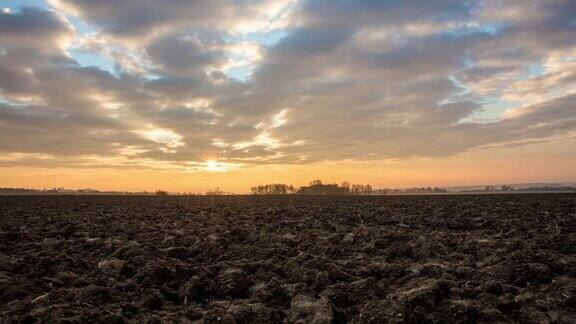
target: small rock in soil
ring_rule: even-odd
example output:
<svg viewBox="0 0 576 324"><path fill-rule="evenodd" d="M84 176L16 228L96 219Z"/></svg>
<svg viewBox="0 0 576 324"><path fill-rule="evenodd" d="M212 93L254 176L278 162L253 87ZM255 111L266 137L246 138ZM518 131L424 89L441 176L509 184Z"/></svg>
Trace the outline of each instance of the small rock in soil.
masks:
<svg viewBox="0 0 576 324"><path fill-rule="evenodd" d="M121 260L114 258L108 258L110 259L105 259L99 262L98 265L99 270L108 275L117 275L121 273L124 268L125 264L125 262Z"/></svg>
<svg viewBox="0 0 576 324"><path fill-rule="evenodd" d="M218 292L221 296L225 297L229 297L238 298L243 297L252 284L251 280L248 276L243 270L239 269L228 269L219 274L217 279L218 285Z"/></svg>
<svg viewBox="0 0 576 324"><path fill-rule="evenodd" d="M292 301L288 318L288 323L303 323L326 324L332 323L333 317L333 312L330 304L325 298L316 299L303 295L296 295Z"/></svg>

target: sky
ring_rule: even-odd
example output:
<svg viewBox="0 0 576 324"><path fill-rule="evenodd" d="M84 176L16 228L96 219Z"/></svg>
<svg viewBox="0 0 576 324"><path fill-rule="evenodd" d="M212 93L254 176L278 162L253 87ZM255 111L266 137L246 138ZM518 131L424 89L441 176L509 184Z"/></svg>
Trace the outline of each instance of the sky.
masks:
<svg viewBox="0 0 576 324"><path fill-rule="evenodd" d="M53 187L200 192L217 187L236 193L247 192L252 185L281 182L301 186L316 178L331 182L368 183L375 187L435 186L576 181L576 1L572 0L206 0L0 0L0 187Z"/></svg>

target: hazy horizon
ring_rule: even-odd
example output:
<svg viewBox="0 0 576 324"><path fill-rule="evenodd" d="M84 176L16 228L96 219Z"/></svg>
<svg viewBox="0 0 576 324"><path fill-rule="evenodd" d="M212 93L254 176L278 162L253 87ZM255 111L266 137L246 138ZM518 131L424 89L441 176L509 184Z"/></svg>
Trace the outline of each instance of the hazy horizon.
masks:
<svg viewBox="0 0 576 324"><path fill-rule="evenodd" d="M549 186L553 187L562 186L572 186L576 185L576 181L566 181L562 182L546 182L524 183L490 183L467 185L455 185L451 186L437 185L405 186L393 186L375 187L368 183L360 185L370 185L372 189L376 194L378 190L386 189L393 190L400 190L420 188L438 188L447 189L451 192L456 192L464 190L472 190L483 189L487 187L492 187L498 190L503 186L510 186L514 189L524 189L532 187ZM153 188L146 190L127 190L103 188L79 187L66 187L55 185L47 187L0 187L0 190L5 189L40 190L50 191L55 189L76 191L89 190L96 190L100 192L118 192L135 193L144 192L153 193L159 191L176 194L203 194L215 190L219 190L224 193L229 194L239 194L237 195L251 194L251 191L230 191L223 187L218 185L209 189L205 192L197 191L168 191L161 187ZM283 183L288 186L292 186L296 189L310 185L312 181L296 185L289 183ZM251 185L251 188L266 185L273 185L278 183L271 182L269 183L256 183ZM324 184L334 184L341 185L345 183L349 183L349 181L345 181L341 183L326 181L317 178Z"/></svg>
<svg viewBox="0 0 576 324"><path fill-rule="evenodd" d="M270 183L304 185L315 178L336 184L345 181L383 187L472 186L495 184L576 182L576 0L390 1L373 0L331 1L310 0L178 1L0 0L0 187L48 188L57 186L100 190L202 192L218 187L237 193L247 192L251 186Z"/></svg>

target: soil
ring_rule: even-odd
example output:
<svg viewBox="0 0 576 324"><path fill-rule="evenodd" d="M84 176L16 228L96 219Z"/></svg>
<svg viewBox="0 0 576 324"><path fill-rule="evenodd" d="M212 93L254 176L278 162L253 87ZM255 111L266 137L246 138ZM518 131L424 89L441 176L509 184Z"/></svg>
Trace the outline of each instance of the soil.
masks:
<svg viewBox="0 0 576 324"><path fill-rule="evenodd" d="M94 196L0 197L0 322L120 323L124 322L253 323L288 323L477 322L539 322L576 323L576 194L517 194L512 195L462 195L371 197L266 197L244 196L194 197Z"/></svg>

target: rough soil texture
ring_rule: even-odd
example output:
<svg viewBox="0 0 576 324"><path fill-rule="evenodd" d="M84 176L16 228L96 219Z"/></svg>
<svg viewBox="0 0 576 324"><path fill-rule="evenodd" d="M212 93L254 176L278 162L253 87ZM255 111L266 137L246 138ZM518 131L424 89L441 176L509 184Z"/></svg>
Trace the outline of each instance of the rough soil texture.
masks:
<svg viewBox="0 0 576 324"><path fill-rule="evenodd" d="M0 322L63 322L67 323L116 322L292 323L471 322L576 322L576 195L570 194L361 197L252 197L248 196L196 197L67 196L51 197L0 197Z"/></svg>

